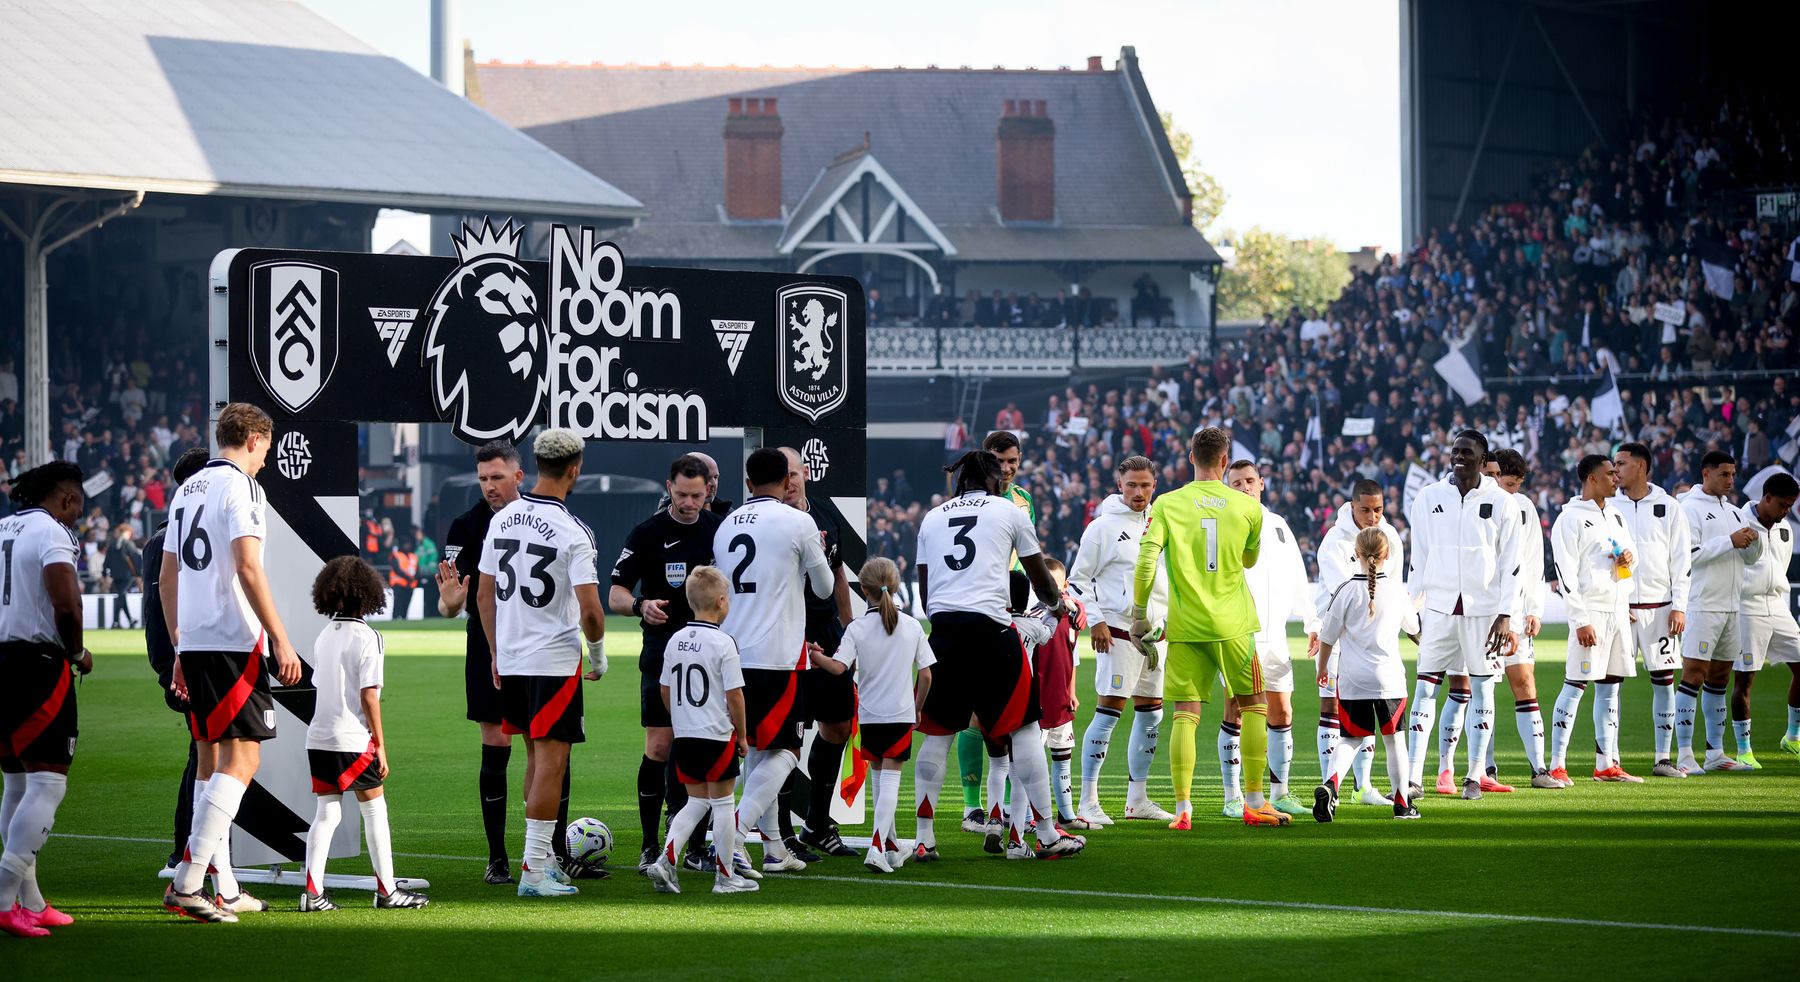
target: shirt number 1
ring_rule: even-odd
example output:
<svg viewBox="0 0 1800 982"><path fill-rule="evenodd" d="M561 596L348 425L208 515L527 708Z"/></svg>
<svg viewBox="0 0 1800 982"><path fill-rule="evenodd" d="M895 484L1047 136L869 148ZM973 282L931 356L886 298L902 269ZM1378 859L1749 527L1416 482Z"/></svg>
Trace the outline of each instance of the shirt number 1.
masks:
<svg viewBox="0 0 1800 982"><path fill-rule="evenodd" d="M1205 541L1206 559L1206 568L1209 572L1218 570L1218 520L1214 518L1203 518L1200 523L1202 528Z"/></svg>

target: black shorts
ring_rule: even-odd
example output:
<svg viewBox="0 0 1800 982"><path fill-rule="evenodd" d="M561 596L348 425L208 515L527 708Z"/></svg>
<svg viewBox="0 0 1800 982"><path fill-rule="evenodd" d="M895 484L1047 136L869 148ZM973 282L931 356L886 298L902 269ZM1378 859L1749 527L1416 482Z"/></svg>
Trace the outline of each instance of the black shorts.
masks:
<svg viewBox="0 0 1800 982"><path fill-rule="evenodd" d="M500 691L495 688L493 682L491 657L483 652L467 652L465 658L465 678L466 718L471 721L490 724L500 724L504 722L503 708Z"/></svg>
<svg viewBox="0 0 1800 982"><path fill-rule="evenodd" d="M672 741L671 760L675 766L678 781L686 785L735 779L740 773L735 736L723 741L704 738L677 738Z"/></svg>
<svg viewBox="0 0 1800 982"><path fill-rule="evenodd" d="M640 726L644 728L668 728L673 725L668 708L662 702L660 677L663 669L663 650L667 640L647 640L639 658L640 682Z"/></svg>
<svg viewBox="0 0 1800 982"><path fill-rule="evenodd" d="M0 742L0 757L41 765L67 765L72 762L77 736L77 702L71 667L60 645L31 642L0 643Z"/></svg>
<svg viewBox="0 0 1800 982"><path fill-rule="evenodd" d="M1038 701L1034 696L1034 676L1019 636L1011 623L1001 624L982 614L966 612L946 612L931 616L930 646L938 662L932 667L932 684L923 708L924 723L918 728L933 735L952 735L965 730L972 714L984 736L994 740L1003 737L1040 718Z"/></svg>
<svg viewBox="0 0 1800 982"><path fill-rule="evenodd" d="M1406 709L1406 698L1365 700L1339 698L1338 703L1338 716L1342 733L1346 737L1359 739L1377 734L1392 735L1396 733Z"/></svg>
<svg viewBox="0 0 1800 982"><path fill-rule="evenodd" d="M361 752L325 750L308 748L307 754L312 781L312 790L317 796L380 788L382 784L376 751L372 745Z"/></svg>
<svg viewBox="0 0 1800 982"><path fill-rule="evenodd" d="M265 654L261 640L251 652L186 651L178 655L189 694L189 722L194 739L201 742L214 742L225 739L240 739L261 742L276 736L276 714L269 685Z"/></svg>
<svg viewBox="0 0 1800 982"><path fill-rule="evenodd" d="M804 673L789 669L776 670L743 668L744 692L750 747L760 750L798 750L802 746L801 727L803 712L799 678Z"/></svg>
<svg viewBox="0 0 1800 982"><path fill-rule="evenodd" d="M800 672L805 718L808 722L831 723L849 722L856 713L856 691L852 673L835 674L816 667Z"/></svg>
<svg viewBox="0 0 1800 982"><path fill-rule="evenodd" d="M503 710L503 731L510 734L523 734L529 739L546 739L575 744L585 742L584 712L581 685L581 675L563 676L502 676L500 693Z"/></svg>
<svg viewBox="0 0 1800 982"><path fill-rule="evenodd" d="M876 723L859 726L859 754L868 761L889 760L905 762L910 758L914 727L904 723Z"/></svg>

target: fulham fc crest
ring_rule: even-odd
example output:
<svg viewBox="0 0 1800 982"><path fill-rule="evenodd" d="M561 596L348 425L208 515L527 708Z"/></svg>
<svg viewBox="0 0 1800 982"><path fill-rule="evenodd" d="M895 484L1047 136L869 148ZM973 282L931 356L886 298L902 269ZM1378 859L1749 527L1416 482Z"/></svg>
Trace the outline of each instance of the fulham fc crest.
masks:
<svg viewBox="0 0 1800 982"><path fill-rule="evenodd" d="M293 414L300 412L318 396L330 379L338 359L338 272L312 263L284 260L254 264L250 270L252 323L251 338L251 360L261 381L279 404Z"/></svg>
<svg viewBox="0 0 1800 982"><path fill-rule="evenodd" d="M783 288L776 293L776 321L781 327L776 374L779 400L791 410L814 423L845 405L848 386L848 361L845 345L849 304L845 292L826 286L802 284Z"/></svg>

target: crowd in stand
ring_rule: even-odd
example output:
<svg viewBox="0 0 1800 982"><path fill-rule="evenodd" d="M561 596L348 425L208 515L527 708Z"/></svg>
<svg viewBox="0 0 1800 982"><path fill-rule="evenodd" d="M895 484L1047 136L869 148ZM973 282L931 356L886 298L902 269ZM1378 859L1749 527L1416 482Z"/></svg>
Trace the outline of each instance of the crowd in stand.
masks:
<svg viewBox="0 0 1800 982"><path fill-rule="evenodd" d="M1575 483L1566 476L1580 457L1634 438L1658 449L1656 480L1672 492L1697 479L1698 461L1709 448L1733 452L1746 476L1771 463L1793 463L1790 428L1799 420L1800 238L1764 220L1728 224L1714 213L1724 190L1800 179L1787 119L1754 107L1725 104L1697 118L1635 123L1611 152L1597 146L1577 160L1544 170L1526 197L1431 233L1412 249L1357 274L1329 309L1268 317L1245 337L1136 384L1049 396L1029 426L1015 403L998 411L992 428L1026 432L1026 466L1018 480L1037 500L1040 537L1066 562L1099 502L1111 491L1114 461L1144 451L1160 464L1165 489L1188 479L1184 440L1201 425L1230 428L1242 454L1264 463L1271 507L1288 518L1309 548L1330 524L1353 482L1366 476L1382 485L1401 528L1406 477L1415 463L1436 477L1452 433L1469 426L1487 433L1493 446L1517 448L1534 467L1530 488L1546 524L1553 519ZM1471 405L1453 393L1435 364L1454 350L1464 356L1474 377L1511 377ZM951 423L945 446L978 443L983 420ZM903 504L871 512L898 529L909 521Z"/></svg>

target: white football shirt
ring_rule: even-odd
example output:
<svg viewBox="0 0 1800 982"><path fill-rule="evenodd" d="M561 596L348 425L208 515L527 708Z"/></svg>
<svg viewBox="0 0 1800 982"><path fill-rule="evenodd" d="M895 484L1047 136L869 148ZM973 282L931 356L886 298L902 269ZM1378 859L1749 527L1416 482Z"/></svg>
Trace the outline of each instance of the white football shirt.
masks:
<svg viewBox="0 0 1800 982"><path fill-rule="evenodd" d="M237 576L232 546L237 538L266 538L266 503L260 488L251 477L228 459L214 458L179 487L170 505L164 550L174 550L178 565L178 649L183 652L250 652L259 646L263 633Z"/></svg>
<svg viewBox="0 0 1800 982"><path fill-rule="evenodd" d="M676 632L666 646L660 684L669 687L669 707L675 738L732 739L735 729L730 717L726 696L731 690L742 688L744 684L738 647L731 637L717 626L703 621L693 621Z"/></svg>
<svg viewBox="0 0 1800 982"><path fill-rule="evenodd" d="M980 613L1002 624L1010 624L1010 573L1014 552L1022 559L1042 552L1028 515L1005 497L972 490L947 501L926 513L920 524L916 565L927 572L927 615L953 611Z"/></svg>
<svg viewBox="0 0 1800 982"><path fill-rule="evenodd" d="M583 636L580 625L580 607L573 588L598 583L597 552L591 530L571 514L562 500L525 493L494 515L482 548L478 571L494 579L496 663L501 676L574 676L580 669Z"/></svg>
<svg viewBox="0 0 1800 982"><path fill-rule="evenodd" d="M865 724L914 724L916 720L914 693L914 671L936 663L924 632L914 617L902 614L891 635L884 628L879 610L871 608L847 628L833 659L856 670L858 719Z"/></svg>
<svg viewBox="0 0 1800 982"><path fill-rule="evenodd" d="M809 586L814 595L829 596L835 581L823 549L818 528L811 516L769 496L754 497L727 515L714 537L714 561L733 586L730 607L722 628L736 641L743 669L794 670L804 666L805 591Z"/></svg>
<svg viewBox="0 0 1800 982"><path fill-rule="evenodd" d="M62 644L44 583L44 571L49 566L63 564L75 567L79 549L74 533L41 508L30 508L0 520L0 574L5 578L0 584L0 641L13 642L20 641Z"/></svg>
<svg viewBox="0 0 1800 982"><path fill-rule="evenodd" d="M1417 635L1420 623L1407 591L1384 572L1377 574L1376 612L1370 615L1367 576L1359 574L1341 584L1327 603L1319 631L1319 642L1333 646L1329 664L1335 675L1338 698L1353 700L1406 698L1407 692L1405 669L1401 659L1399 636L1402 631Z"/></svg>
<svg viewBox="0 0 1800 982"><path fill-rule="evenodd" d="M384 651L381 635L360 619L333 616L314 643L312 663L316 698L313 716L307 731L306 749L362 753L370 747L372 735L360 695L365 688L382 688Z"/></svg>

